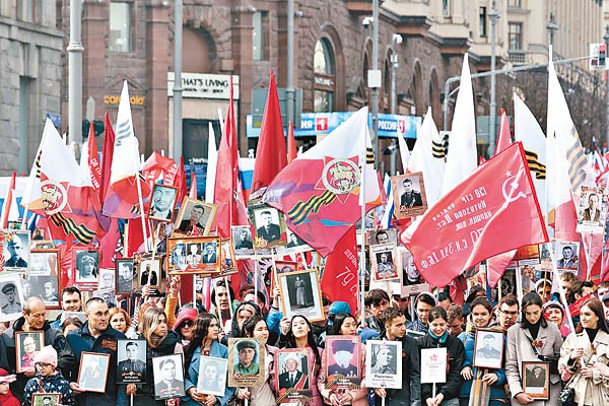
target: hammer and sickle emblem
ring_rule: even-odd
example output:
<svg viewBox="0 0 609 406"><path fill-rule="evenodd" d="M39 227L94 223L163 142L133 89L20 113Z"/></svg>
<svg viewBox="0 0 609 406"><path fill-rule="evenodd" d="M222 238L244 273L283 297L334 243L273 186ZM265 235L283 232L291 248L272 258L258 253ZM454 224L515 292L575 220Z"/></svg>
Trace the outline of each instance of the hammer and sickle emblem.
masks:
<svg viewBox="0 0 609 406"><path fill-rule="evenodd" d="M509 172L505 173L507 177L503 183L502 188L502 193L505 200L508 204L516 201L521 198L526 198L526 194L523 192L518 190L519 184L517 180L520 178L523 172L523 169L520 169L516 175L513 175Z"/></svg>

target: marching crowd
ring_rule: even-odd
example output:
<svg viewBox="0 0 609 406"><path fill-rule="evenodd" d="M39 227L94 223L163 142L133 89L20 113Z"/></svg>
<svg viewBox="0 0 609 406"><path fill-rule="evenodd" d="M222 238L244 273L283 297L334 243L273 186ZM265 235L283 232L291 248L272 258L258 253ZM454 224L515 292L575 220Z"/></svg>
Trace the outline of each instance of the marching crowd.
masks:
<svg viewBox="0 0 609 406"><path fill-rule="evenodd" d="M179 277L171 277L165 298L149 297L144 289L142 300L131 315L122 307L114 307L96 296L81 302L81 293L76 287L67 287L61 292L63 315L54 321L48 321L45 303L34 295L25 301L22 315L0 334L0 402L2 406L31 405L33 394L59 393L62 405L126 405L131 400L136 405L228 405L243 404L269 406L277 404L276 388L289 386L307 370L312 395L300 402L313 406L368 405L468 405L472 396L486 396L479 404L502 405L506 404L555 405L560 404L609 405L609 331L607 320L609 305L609 282L603 282L597 288L564 273L559 282L570 306L563 306L547 280L540 281L519 299L514 295L503 296L497 303L490 303L485 288L471 288L462 306L453 302L445 290L440 290L411 297L390 296L385 290L373 289L366 294L365 322L361 323L347 303L322 301L327 320L313 323L302 315L286 319L279 309L281 292L275 288L269 301L251 285L244 285L237 294L221 278L213 284L211 309L203 309L199 303L178 304ZM248 337L264 341L265 384L250 388L225 386L223 396L197 393L201 359L205 356L228 358L227 342L230 337ZM402 354L397 356L396 364L402 375L401 389L367 388L365 384L336 388L328 384L328 373L354 374L357 369L364 379L366 358L373 357L376 371L390 368L392 354L367 354L365 342L373 340L401 341ZM185 396L164 400L155 400L152 358L182 352ZM127 338L146 340L146 363L130 365L142 370L150 378L143 384L118 384L117 377L117 340ZM78 382L79 367L84 353L109 354L109 371L103 392L83 391ZM326 339L331 336L360 336L358 358L330 368L323 356ZM421 383L421 349L445 347L447 354L446 381L438 384ZM26 364L17 360L16 337L21 332L43 332L45 346ZM309 354L309 365L296 365L284 373L274 365L274 354L280 348L298 348ZM524 370L523 362L537 362L548 365L547 399L541 400L527 392L526 386L544 386L543 369ZM477 330L498 332L504 343L493 346L492 337L476 344ZM498 358L499 368L481 368L474 366L476 357ZM65 315L84 310L86 321ZM239 352L253 350L245 345L238 348ZM570 331L569 313L576 331ZM541 383L533 383L541 376Z"/></svg>

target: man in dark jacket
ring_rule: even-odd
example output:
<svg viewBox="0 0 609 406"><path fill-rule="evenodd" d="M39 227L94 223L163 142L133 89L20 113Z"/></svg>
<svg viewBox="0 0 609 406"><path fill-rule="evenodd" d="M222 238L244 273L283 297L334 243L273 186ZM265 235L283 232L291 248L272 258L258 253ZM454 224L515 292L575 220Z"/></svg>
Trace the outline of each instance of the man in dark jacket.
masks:
<svg viewBox="0 0 609 406"><path fill-rule="evenodd" d="M110 318L108 306L104 300L98 297L93 297L86 302L85 307L87 321L83 326L67 335L68 350L74 357L74 362L70 365L69 373L65 375L70 382L70 386L77 397L78 404L82 406L127 406L125 386L116 384L117 356L117 340L126 338L124 334L110 327L109 322ZM108 377L104 393L82 392L77 382L82 351L106 354L110 354Z"/></svg>
<svg viewBox="0 0 609 406"><path fill-rule="evenodd" d="M22 400L24 387L29 379L35 376L36 372L34 365L26 367L17 373L15 333L24 332L40 332L44 333L44 343L48 345L52 345L58 354L58 368L63 372L73 363L74 359L66 348L66 339L60 330L53 328L46 320L46 307L43 301L38 297L28 297L23 308L23 316L16 320L11 328L8 328L3 334L3 339L6 344L9 367L9 372L17 374L17 380L11 385L11 389L14 395Z"/></svg>
<svg viewBox="0 0 609 406"><path fill-rule="evenodd" d="M383 324L385 331L381 339L402 342L402 355L397 357L402 359L402 389L389 389L379 388L375 389L376 399L376 406L382 405L382 398L385 397L385 404L400 406L420 405L420 363L418 346L416 340L406 334L405 316L398 308L390 307L380 313L379 318Z"/></svg>

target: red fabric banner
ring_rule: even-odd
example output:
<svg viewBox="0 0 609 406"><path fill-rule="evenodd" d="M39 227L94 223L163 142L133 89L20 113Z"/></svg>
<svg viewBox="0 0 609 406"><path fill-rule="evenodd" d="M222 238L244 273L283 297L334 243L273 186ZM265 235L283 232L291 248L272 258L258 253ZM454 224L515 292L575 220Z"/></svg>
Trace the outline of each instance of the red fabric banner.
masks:
<svg viewBox="0 0 609 406"><path fill-rule="evenodd" d="M347 302L350 306L353 314L355 314L358 303L358 255L356 245L356 233L354 225L341 239L335 247L334 251L327 257L326 262L325 270L322 276L321 284L322 292L332 301L342 301Z"/></svg>
<svg viewBox="0 0 609 406"><path fill-rule="evenodd" d="M453 189L425 213L416 230L409 236L408 231L402 235L402 241L412 253L418 270L427 282L434 286L445 286L465 270L490 257L526 245L544 243L549 240L521 143L515 143L480 167L468 178Z"/></svg>

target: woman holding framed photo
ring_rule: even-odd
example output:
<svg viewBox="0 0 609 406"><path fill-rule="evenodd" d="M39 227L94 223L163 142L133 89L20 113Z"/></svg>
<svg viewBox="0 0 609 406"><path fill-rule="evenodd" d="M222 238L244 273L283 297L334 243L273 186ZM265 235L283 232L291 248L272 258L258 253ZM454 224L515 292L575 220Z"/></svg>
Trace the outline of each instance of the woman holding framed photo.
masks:
<svg viewBox="0 0 609 406"><path fill-rule="evenodd" d="M155 400L155 392L153 374L153 364L152 359L157 357L179 353L183 353L183 346L179 343L180 337L175 331L169 329L167 325L167 319L163 310L157 307L149 307L143 314L140 323L138 327L140 339L145 339L147 344L146 349L146 374L147 378L146 383L137 391L134 403L140 405L167 405L176 404L177 399L159 400Z"/></svg>
<svg viewBox="0 0 609 406"><path fill-rule="evenodd" d="M322 397L317 387L313 383L318 382L318 379L321 367L321 362L323 350L318 348L312 329L312 325L306 317L297 315L292 317L286 337L285 344L285 348L292 348L305 349L309 354L309 364L307 370L310 371L309 382L311 382L310 388L312 392L308 406L323 406ZM271 386L276 387L275 383L278 378L277 371L278 366L274 365L271 374Z"/></svg>
<svg viewBox="0 0 609 406"><path fill-rule="evenodd" d="M469 404L470 394L472 389L472 385L477 378L490 387L490 392L489 405L495 406L504 404L505 396L505 391L503 387L506 382L505 372L503 368L497 369L485 369L481 371L474 366L474 358L476 353L480 353L496 351L491 345L489 351L485 346L490 339L486 339L484 335L485 344L476 343L477 330L487 328L491 322L492 307L491 303L484 297L476 297L471 304L470 321L468 321L471 327L467 332L463 332L459 335L459 339L463 342L465 351L464 367L461 371L461 375L465 381L461 388L460 395L460 404L466 406ZM502 347L506 344L502 342L497 344ZM501 359L502 351L498 354Z"/></svg>
<svg viewBox="0 0 609 406"><path fill-rule="evenodd" d="M228 359L228 348L222 344L218 342L219 332L220 327L217 318L212 314L205 313L199 315L195 321L192 338L185 352L185 385L186 397L182 399L181 406L197 406L203 404L225 406L234 392L234 388L225 387L224 396L220 397L213 395L207 395L197 392L197 385L199 377L199 369L202 356L207 356Z"/></svg>
<svg viewBox="0 0 609 406"><path fill-rule="evenodd" d="M573 388L575 403L581 405L595 405L606 404L606 400L609 396L609 378L606 374L609 361L609 329L605 320L602 302L595 298L591 298L584 303L580 310L580 322L575 331L569 335L560 350L561 355L559 363L559 368L564 381L568 381L565 388Z"/></svg>
<svg viewBox="0 0 609 406"><path fill-rule="evenodd" d="M266 362L265 375L265 384L258 387L248 388L237 388L235 392L235 397L241 400L248 398L251 405L262 406L276 406L276 398L270 386L270 372L277 347L272 346L268 344L269 334L268 326L264 318L259 315L254 316L243 323L242 331L239 337L247 338L262 339L265 343L266 354L264 358Z"/></svg>
<svg viewBox="0 0 609 406"><path fill-rule="evenodd" d="M336 388L336 384L326 390L326 383L328 380L327 373L327 362L326 357L323 357L320 376L318 383L318 388L323 398L325 404L335 406L346 404L354 406L366 406L368 403L368 389L363 384L365 381L365 370L366 350L365 345L359 342L359 359L355 360L359 365L361 384L359 389L353 389L347 390ZM356 336L358 323L354 317L346 313L339 313L330 316L332 323L328 328L328 333L327 338L331 336Z"/></svg>
<svg viewBox="0 0 609 406"><path fill-rule="evenodd" d="M524 404L543 405L553 406L558 404L558 395L560 391L560 379L557 369L557 361L563 341L560 331L554 323L547 323L543 313L543 303L539 294L533 291L526 294L522 299L521 322L514 325L508 329L505 367L506 375L512 398L512 405ZM522 361L550 361L550 375L548 392L549 400L539 400L526 393L523 388L523 380Z"/></svg>

